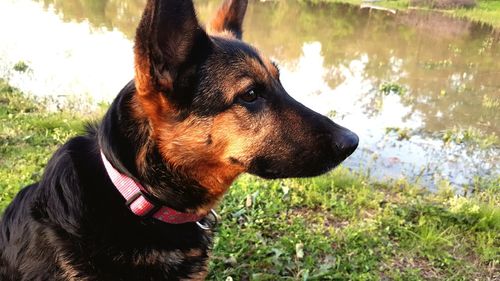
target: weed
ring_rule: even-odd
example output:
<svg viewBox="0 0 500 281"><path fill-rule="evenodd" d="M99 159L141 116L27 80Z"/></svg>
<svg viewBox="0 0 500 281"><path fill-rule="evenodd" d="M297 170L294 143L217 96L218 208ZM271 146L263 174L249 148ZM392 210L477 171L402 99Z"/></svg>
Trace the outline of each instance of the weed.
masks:
<svg viewBox="0 0 500 281"><path fill-rule="evenodd" d="M424 62L423 67L428 70L433 70L446 68L454 64L453 63L451 60L445 59L447 60L434 61L430 61Z"/></svg>
<svg viewBox="0 0 500 281"><path fill-rule="evenodd" d="M409 140L411 137L411 133L409 128L388 127L387 127L385 130L386 130L386 134L389 134L393 132L397 134L397 138L399 141L404 140Z"/></svg>
<svg viewBox="0 0 500 281"><path fill-rule="evenodd" d="M337 115L338 114L336 110L330 110L326 115L331 118L335 118Z"/></svg>
<svg viewBox="0 0 500 281"><path fill-rule="evenodd" d="M500 145L500 140L498 136L494 133L490 134L485 134L478 129L471 127L465 129L454 127L453 129L447 130L442 133L442 140L446 143L451 143L462 144L464 143L476 145L483 149Z"/></svg>
<svg viewBox="0 0 500 281"><path fill-rule="evenodd" d="M395 83L382 83L379 87L379 91L386 95L393 94L400 95L400 96L406 93L407 91L405 87L399 84Z"/></svg>
<svg viewBox="0 0 500 281"><path fill-rule="evenodd" d="M15 71L19 72L23 72L23 73L28 71L30 69L28 64L27 63L23 61L20 61L14 65L13 68Z"/></svg>
<svg viewBox="0 0 500 281"><path fill-rule="evenodd" d="M492 109L492 110L496 109L496 110L500 109L500 98L494 97L490 97L487 95L483 95L482 106L487 109Z"/></svg>

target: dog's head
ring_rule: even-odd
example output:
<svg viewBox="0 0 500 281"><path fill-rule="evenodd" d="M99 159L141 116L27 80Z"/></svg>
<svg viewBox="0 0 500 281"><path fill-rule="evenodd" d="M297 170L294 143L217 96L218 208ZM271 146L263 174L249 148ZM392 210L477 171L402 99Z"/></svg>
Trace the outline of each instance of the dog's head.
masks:
<svg viewBox="0 0 500 281"><path fill-rule="evenodd" d="M357 147L358 137L350 131L336 124L329 119L307 108L289 96L281 84L277 66L253 47L241 41L243 19L248 0L226 0L209 26L209 34L199 25L191 0L149 0L136 34L135 57L137 100L139 105L135 112L149 120L153 138L159 152L169 165L188 175L214 195L221 195L239 174L247 172L266 178L303 177L319 175L333 168L349 156ZM141 165L138 158L139 170Z"/></svg>

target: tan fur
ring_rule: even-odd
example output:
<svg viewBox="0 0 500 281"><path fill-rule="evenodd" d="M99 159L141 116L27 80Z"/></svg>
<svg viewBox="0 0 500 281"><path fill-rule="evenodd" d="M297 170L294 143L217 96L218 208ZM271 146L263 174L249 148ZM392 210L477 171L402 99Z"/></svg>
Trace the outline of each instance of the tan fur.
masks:
<svg viewBox="0 0 500 281"><path fill-rule="evenodd" d="M208 269L205 267L204 269L198 272L193 274L187 279L180 279L183 281L201 281L205 280L207 275L208 275Z"/></svg>
<svg viewBox="0 0 500 281"><path fill-rule="evenodd" d="M167 161L176 169L181 171L197 180L201 185L205 187L214 198L219 198L227 189L232 182L245 169L231 163L229 160L224 158L226 148L228 144L226 139L219 138L213 135L216 126L211 119L202 120L191 117L181 123L169 126L165 124L160 130L158 134L159 139L158 142L160 151ZM208 136L213 136L210 144L207 140Z"/></svg>
<svg viewBox="0 0 500 281"><path fill-rule="evenodd" d="M279 79L279 71L277 67L272 63L271 62L267 57L263 56L261 56L262 59L267 70L272 75L274 79Z"/></svg>
<svg viewBox="0 0 500 281"><path fill-rule="evenodd" d="M213 18L208 26L208 33L225 33L226 36L237 37L232 31L226 30L228 23L242 25L243 19L246 9L247 5L247 1L235 0L225 0L221 6L216 13L215 17Z"/></svg>
<svg viewBox="0 0 500 281"><path fill-rule="evenodd" d="M57 264L62 272L62 277L69 281L83 281L90 280L90 278L88 278L82 277L82 274L62 255L57 255L56 260Z"/></svg>

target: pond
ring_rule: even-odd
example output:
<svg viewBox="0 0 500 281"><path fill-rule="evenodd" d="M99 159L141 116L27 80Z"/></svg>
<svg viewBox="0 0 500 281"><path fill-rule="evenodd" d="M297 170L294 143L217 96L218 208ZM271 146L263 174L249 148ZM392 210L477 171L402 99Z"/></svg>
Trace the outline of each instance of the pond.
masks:
<svg viewBox="0 0 500 281"><path fill-rule="evenodd" d="M251 1L244 26L244 39L257 47L280 64L282 83L289 93L301 102L356 132L360 137L360 147L344 165L356 170L367 171L376 178L393 178L406 177L434 188L442 180L448 180L456 187L472 182L476 176L487 177L500 175L500 31L489 26L450 18L438 14L413 11L393 13L372 10L341 4L312 3L305 1ZM146 0L0 0L0 77L7 78L14 85L29 93L58 98L83 99L91 102L110 101L133 76L132 38ZM221 1L198 0L196 4L201 21L206 23Z"/></svg>

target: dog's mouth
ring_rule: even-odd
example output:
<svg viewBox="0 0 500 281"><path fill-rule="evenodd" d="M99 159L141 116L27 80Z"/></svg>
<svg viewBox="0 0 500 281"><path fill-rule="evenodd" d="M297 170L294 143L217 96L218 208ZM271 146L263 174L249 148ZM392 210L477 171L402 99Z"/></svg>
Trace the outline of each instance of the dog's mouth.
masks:
<svg viewBox="0 0 500 281"><path fill-rule="evenodd" d="M269 179L292 178L298 178L313 177L321 175L333 169L338 166L341 162L337 163L333 163L327 166L322 167L313 171L311 170L299 170L295 169L285 170L281 170L269 168L262 168L262 167L255 169L251 169L256 171L250 173L265 179Z"/></svg>
<svg viewBox="0 0 500 281"><path fill-rule="evenodd" d="M342 127L344 131L340 138L338 135L334 138L329 138L328 144L324 141L314 148L310 149L298 149L293 153L286 156L274 155L260 156L253 159L248 172L263 178L269 179L286 178L311 177L318 176L327 172L338 166L356 150L359 142L358 136L354 133Z"/></svg>

